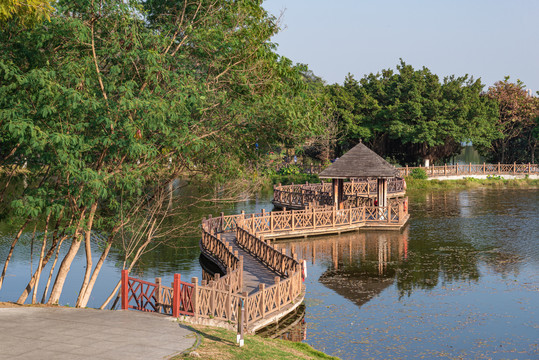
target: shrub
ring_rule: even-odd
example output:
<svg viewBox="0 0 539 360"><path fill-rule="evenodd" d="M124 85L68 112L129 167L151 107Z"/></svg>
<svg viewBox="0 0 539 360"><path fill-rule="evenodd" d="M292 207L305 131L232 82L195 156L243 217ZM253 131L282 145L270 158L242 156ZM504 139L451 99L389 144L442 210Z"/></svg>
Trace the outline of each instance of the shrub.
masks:
<svg viewBox="0 0 539 360"><path fill-rule="evenodd" d="M288 165L287 167L281 168L278 172L279 175L296 175L301 173L300 168L296 165Z"/></svg>
<svg viewBox="0 0 539 360"><path fill-rule="evenodd" d="M425 169L419 168L415 168L410 171L410 175L409 176L414 179L419 179L423 180L428 179L427 173L426 173Z"/></svg>

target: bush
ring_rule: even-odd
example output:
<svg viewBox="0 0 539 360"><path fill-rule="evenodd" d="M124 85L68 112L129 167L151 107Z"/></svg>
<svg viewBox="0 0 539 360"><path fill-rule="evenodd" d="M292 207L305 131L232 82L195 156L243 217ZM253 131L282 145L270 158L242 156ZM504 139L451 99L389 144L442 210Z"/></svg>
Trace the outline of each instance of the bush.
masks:
<svg viewBox="0 0 539 360"><path fill-rule="evenodd" d="M419 179L423 180L428 179L427 173L426 173L425 169L419 168L415 168L411 170L409 176L414 179Z"/></svg>
<svg viewBox="0 0 539 360"><path fill-rule="evenodd" d="M279 175L296 175L301 173L301 172L300 168L296 165L289 165L286 167L281 168L278 172Z"/></svg>

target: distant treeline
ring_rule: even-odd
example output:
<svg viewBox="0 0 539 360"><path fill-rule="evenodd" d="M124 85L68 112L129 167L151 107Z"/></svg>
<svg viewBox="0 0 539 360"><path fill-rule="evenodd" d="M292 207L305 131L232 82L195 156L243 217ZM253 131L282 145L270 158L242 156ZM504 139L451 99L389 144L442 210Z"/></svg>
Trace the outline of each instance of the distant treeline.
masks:
<svg viewBox="0 0 539 360"><path fill-rule="evenodd" d="M339 156L361 140L382 156L402 165L417 165L428 159L431 163L443 163L461 151L461 142L471 142L488 161L505 163L520 162L535 162L539 137L539 99L527 93L522 82L511 83L508 77L496 83L485 92L480 79L475 80L467 75L462 77L452 76L441 79L424 67L418 71L401 60L395 71L390 69L383 70L379 73L366 75L358 81L350 73L341 84L326 85L312 73L306 75L313 91L323 97L327 105L327 131L324 138L308 148L306 153L324 160Z"/></svg>

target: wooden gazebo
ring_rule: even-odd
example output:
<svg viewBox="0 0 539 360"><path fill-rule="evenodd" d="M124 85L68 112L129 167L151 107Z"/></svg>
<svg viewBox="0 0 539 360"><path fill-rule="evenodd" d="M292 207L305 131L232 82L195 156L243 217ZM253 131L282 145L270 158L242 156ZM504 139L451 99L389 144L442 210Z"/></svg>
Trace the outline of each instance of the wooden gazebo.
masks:
<svg viewBox="0 0 539 360"><path fill-rule="evenodd" d="M378 206L383 207L387 206L387 180L398 176L398 170L362 143L359 143L341 157L337 159L334 163L319 174L319 178L324 179L332 179L332 189L334 202L334 206L341 209L343 205L343 183L344 179L377 179L377 198Z"/></svg>

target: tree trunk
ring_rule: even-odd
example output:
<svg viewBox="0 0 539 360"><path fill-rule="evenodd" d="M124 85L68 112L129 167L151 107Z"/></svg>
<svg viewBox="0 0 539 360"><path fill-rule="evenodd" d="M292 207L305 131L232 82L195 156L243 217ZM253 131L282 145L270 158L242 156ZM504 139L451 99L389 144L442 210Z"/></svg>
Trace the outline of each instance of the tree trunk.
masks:
<svg viewBox="0 0 539 360"><path fill-rule="evenodd" d="M33 287L35 283L37 273L34 273L31 279L27 285L25 289L17 301L17 303L22 304L24 304L25 301ZM50 259L58 242L57 238L56 240L53 240L53 243L47 253L43 261L43 263L42 267L45 267ZM60 243L64 241L67 237L68 236L64 236L60 241Z"/></svg>
<svg viewBox="0 0 539 360"><path fill-rule="evenodd" d="M75 257L77 253L80 246L81 242L80 234L77 233L73 238L71 245L61 264L57 275L47 304L52 305L56 305L59 303L59 299L68 273L69 273L71 264Z"/></svg>
<svg viewBox="0 0 539 360"><path fill-rule="evenodd" d="M92 259L91 244L91 233L95 212L97 208L97 203L94 203L91 208L89 222L85 231L85 241L86 263L86 269L84 279L80 289L79 294L77 301L75 305L76 307L80 307L80 303L87 289L88 284L90 280L90 276L92 272L93 263Z"/></svg>
<svg viewBox="0 0 539 360"><path fill-rule="evenodd" d="M96 281L105 259L108 255L110 249L112 245L112 241L108 241L106 248L103 251L101 256L93 272L87 287L81 299L79 294L80 301L77 301L77 307L86 307L90 296Z"/></svg>
<svg viewBox="0 0 539 360"><path fill-rule="evenodd" d="M51 213L49 213L46 220L45 229L43 237L43 241L41 249L39 261L38 268L36 272L36 278L35 285L33 289L32 304L36 304L36 299L38 288L41 273L43 266L45 251L46 246L47 242L47 238L49 222L50 222Z"/></svg>
<svg viewBox="0 0 539 360"><path fill-rule="evenodd" d="M112 299L118 291L119 288L121 284L121 281L118 281L115 287L109 296L102 305L101 304L100 310L103 310L108 304Z"/></svg>
<svg viewBox="0 0 539 360"><path fill-rule="evenodd" d="M107 240L107 246L103 251L100 258L97 263L84 294L81 297L79 293L80 302L78 298L76 307L86 307L90 296L98 276L104 262L107 257L113 242L115 236L117 232L120 228L120 226L116 226L112 231Z"/></svg>
<svg viewBox="0 0 539 360"><path fill-rule="evenodd" d="M86 210L84 208L81 213L71 245L61 264L57 275L47 304L58 304L60 296L62 292L65 281L71 265L76 255L81 243L81 238L80 238L82 230L81 225L85 217Z"/></svg>
<svg viewBox="0 0 539 360"><path fill-rule="evenodd" d="M42 304L44 304L46 299L46 296L48 292L53 273L59 257L59 254L61 246L66 237L63 237L58 244L54 261L51 267L47 281L46 287L45 287L41 301ZM48 258L47 261L48 263Z"/></svg>
<svg viewBox="0 0 539 360"><path fill-rule="evenodd" d="M4 280L8 265L12 256L15 247L17 243L25 228L28 224L30 222L30 218L27 218L27 219L20 229L13 241L11 245L11 247L7 257L5 261L2 273L0 277L0 288L1 290L2 286Z"/></svg>

